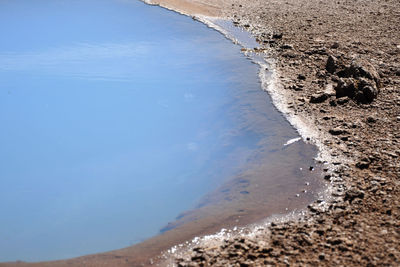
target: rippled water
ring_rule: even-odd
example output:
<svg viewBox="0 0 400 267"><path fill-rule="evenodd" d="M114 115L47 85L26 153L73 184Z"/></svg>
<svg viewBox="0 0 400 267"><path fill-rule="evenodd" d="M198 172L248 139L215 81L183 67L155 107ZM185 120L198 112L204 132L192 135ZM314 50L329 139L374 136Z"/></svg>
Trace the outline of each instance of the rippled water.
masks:
<svg viewBox="0 0 400 267"><path fill-rule="evenodd" d="M17 0L0 2L0 85L0 261L26 260L31 261L59 259L121 248L137 243L175 226L163 228L179 214L190 209L218 201L205 200L203 196L222 186L228 186L232 178L255 169L267 177L269 173L253 167L265 165L259 151L272 155L270 161L280 169L280 158L287 158L288 150L283 145L287 140L297 137L296 133L272 106L267 95L261 91L257 76L258 66L243 57L239 48L218 33L190 19L162 9L144 5L137 1L120 0L98 1L39 1ZM307 165L315 151L301 143L289 156L290 163L304 157L297 152L305 150ZM241 195L253 195L250 187L239 191ZM295 174L298 183L304 185L304 175ZM286 181L292 185L298 190L298 184ZM279 157L272 153L283 150Z"/></svg>

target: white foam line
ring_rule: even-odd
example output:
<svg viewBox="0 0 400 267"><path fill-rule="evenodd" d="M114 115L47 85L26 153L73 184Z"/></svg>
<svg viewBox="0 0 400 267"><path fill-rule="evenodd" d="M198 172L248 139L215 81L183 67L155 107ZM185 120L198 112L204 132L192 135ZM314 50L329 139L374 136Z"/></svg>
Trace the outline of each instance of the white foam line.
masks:
<svg viewBox="0 0 400 267"><path fill-rule="evenodd" d="M285 146L291 145L292 144L301 140L301 137L296 137L298 138L294 138L287 141L284 145Z"/></svg>

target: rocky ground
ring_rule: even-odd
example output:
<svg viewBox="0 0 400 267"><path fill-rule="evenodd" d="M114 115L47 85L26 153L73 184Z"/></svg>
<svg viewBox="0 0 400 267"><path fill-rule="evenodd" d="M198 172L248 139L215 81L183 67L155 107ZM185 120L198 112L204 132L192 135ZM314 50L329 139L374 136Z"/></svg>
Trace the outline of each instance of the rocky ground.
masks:
<svg viewBox="0 0 400 267"><path fill-rule="evenodd" d="M319 0L230 0L221 2L223 15L233 20L237 26L250 30L262 45L259 51L275 59L282 92L287 96L287 106L291 114L312 121L318 132L317 137L331 157L335 169L327 170L325 179L331 181L333 198L326 203L321 199L310 205L307 215L299 220L273 223L253 237L238 236L210 245L205 243L176 256L173 261L177 266L244 266L285 265L392 266L400 265L400 86L400 5L398 0L341 0L337 1Z"/></svg>

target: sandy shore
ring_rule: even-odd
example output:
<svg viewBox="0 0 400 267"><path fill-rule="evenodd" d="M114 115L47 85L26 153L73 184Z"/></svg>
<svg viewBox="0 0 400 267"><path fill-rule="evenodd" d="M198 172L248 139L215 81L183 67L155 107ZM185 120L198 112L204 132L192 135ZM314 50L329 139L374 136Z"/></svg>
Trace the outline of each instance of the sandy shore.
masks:
<svg viewBox="0 0 400 267"><path fill-rule="evenodd" d="M272 223L254 233L204 241L195 247L171 254L172 262L180 266L277 265L328 265L397 266L400 262L400 213L399 209L400 145L400 31L400 6L397 1L350 1L287 0L243 1L232 0L198 1L159 0L155 3L189 15L219 16L231 19L238 26L251 31L262 45L259 52L274 60L278 77L271 94L280 95L278 107L300 131L304 137L308 136L326 155L328 166L325 179L330 181L332 188L331 197L317 201L309 206L309 210L302 218Z"/></svg>
<svg viewBox="0 0 400 267"><path fill-rule="evenodd" d="M221 0L156 0L151 2L191 16L228 18L237 25L252 32L262 46L257 52L273 61L276 76L272 87L267 88L280 111L284 113L301 134L317 145L323 153L321 157L327 164L325 179L330 182L332 191L329 196L310 205L307 212L301 217L287 217L284 221L272 218L266 225L255 228L250 227L229 237L221 235L211 239L204 239L194 247L190 246L166 255L168 264L183 266L253 266L278 265L301 266L305 265L374 266L398 266L400 262L400 196L399 191L400 159L400 6L397 0L347 0L343 1L291 0L284 1L272 0L257 1ZM160 240L152 239L131 248L64 261L34 264L14 263L0 265L5 266L134 266L141 261L149 265L148 256L166 248L157 246ZM164 239L174 243L183 241L175 236L172 230ZM211 232L218 229L207 229Z"/></svg>

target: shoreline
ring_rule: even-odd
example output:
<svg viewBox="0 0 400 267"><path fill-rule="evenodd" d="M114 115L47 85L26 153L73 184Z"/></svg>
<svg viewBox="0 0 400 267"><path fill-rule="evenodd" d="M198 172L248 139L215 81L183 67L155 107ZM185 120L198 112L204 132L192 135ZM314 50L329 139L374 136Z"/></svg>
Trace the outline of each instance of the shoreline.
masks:
<svg viewBox="0 0 400 267"><path fill-rule="evenodd" d="M236 1L214 0L221 5L223 17L231 19L235 25L250 30L263 46L259 50L271 57L276 68L274 83L268 91L276 106L296 128L304 139L312 141L320 150L319 160L328 162L331 167L326 169L325 179L330 182L330 189L325 199L319 200L308 206L308 211L298 217L278 222L274 221L250 235L242 234L251 230L245 229L240 233L226 236L220 235L204 237L203 241L168 255L170 264L179 266L243 264L247 266L256 264L309 265L349 264L354 265L393 265L400 263L399 201L400 153L399 139L400 101L398 88L400 83L400 47L399 30L393 27L399 20L400 9L394 1L382 1L362 2L349 1L333 3L313 1L306 3L296 0L281 3L277 1ZM372 93L366 95L365 91L356 91L358 87L342 95L340 85L344 78L345 82L365 81L371 84ZM350 73L356 68L364 73Z"/></svg>
<svg viewBox="0 0 400 267"><path fill-rule="evenodd" d="M276 69L272 87L267 90L277 108L298 131L305 141L314 143L320 150L319 160L328 162L325 178L329 183L329 189L324 198L313 203L305 210L283 216L272 216L267 218L264 224L240 228L230 232L226 230L181 247L179 251L170 251L163 256L168 260L160 264L184 266L210 265L221 266L240 264L249 265L381 265L392 266L400 263L400 202L399 198L400 154L400 91L400 49L399 30L388 27L393 37L381 34L392 49L379 45L379 53L374 51L376 38L369 44L367 40L369 36L353 36L355 29L337 33L336 41L330 40L336 32L320 18L326 15L327 2L311 1L303 6L302 1L292 0L285 3L270 0L271 8L261 1L213 0L188 1L184 0L158 0L158 2L174 2L175 6L181 2L196 2L195 7L189 5L188 11L177 11L172 7L160 5L170 10L196 18L201 16L189 12L199 11L207 13L207 5L200 7L202 2L221 4L219 13L213 7L211 13L232 20L235 24L251 31L263 45L259 49ZM345 68L358 57L367 58L365 66L373 65L383 85L375 99L370 103L358 103L351 96L337 97L335 90L337 86L334 76L340 76L335 72L331 75L326 69L328 56L334 56L337 69ZM360 11L354 1L342 2L338 6L347 5L348 16L360 16L354 13L368 14L374 18L381 16L391 7L393 16L400 14L400 10L395 1L388 1L384 11L379 11L385 1L372 1L375 7L360 1L368 7ZM117 264L120 257L132 257L115 252L101 253L101 260ZM303 28L312 29L307 25L326 27L326 31L316 32L312 41L306 29L303 37ZM337 6L332 12L333 16L327 16L328 24L343 15ZM388 22L379 19L373 30L383 32ZM86 259L90 262L90 255L76 260L75 265L99 266L95 264L85 264ZM378 59L387 57L390 61L381 63ZM303 17L296 18L296 13L298 9ZM278 14L276 21L267 20ZM322 9L321 14L314 13L317 8ZM18 263L4 266L25 266ZM352 42L347 39L346 34L350 34ZM289 24L279 26L285 20ZM314 4L313 8L305 10ZM269 10L271 14L265 15Z"/></svg>
<svg viewBox="0 0 400 267"><path fill-rule="evenodd" d="M164 245L164 251L172 245L165 247L168 243L178 240L178 244L188 239L182 239L182 236L176 237L172 236L177 233L172 231L172 232L160 238L157 236L137 245L137 246L125 248L107 252L83 256L75 258L59 260L48 262L35 262L31 263L19 262L1 263L0 266L53 266L76 265L84 264L86 266L97 266L101 260L105 264L110 264L110 266L121 266L134 263L143 262L148 262L148 257L141 255L142 253L146 255L148 254L152 255L155 253L147 251L155 251ZM208 221L214 222L212 226L192 228L190 232L190 227L184 230L194 236L200 236L211 233L214 233L221 229L222 226L228 226L232 228L236 225L231 219L230 221L225 219L217 218ZM253 214L249 214L248 218L244 218L243 221L247 221L246 225L250 222L259 221L259 218ZM285 146L294 142L291 139L289 143L285 140L286 144L281 143ZM305 207L302 202L298 200L294 202L302 203L300 204ZM288 205L282 202L282 204L276 206ZM266 94L260 90L258 91L262 94ZM186 232L183 236L188 236ZM134 250L138 247L138 251ZM313 187L310 187L311 192ZM263 215L261 219L265 218ZM156 243L162 243L161 245Z"/></svg>
<svg viewBox="0 0 400 267"><path fill-rule="evenodd" d="M268 93L274 106L285 118L296 131L304 142L316 146L318 150L318 154L314 160L325 165L325 173L333 177L338 170L336 166L334 157L330 155L328 148L322 143L326 135L322 135L312 123L306 122L307 118L299 116L287 108L290 97L283 91L283 86L279 79L280 74L276 67L275 59L264 53L261 50L257 51L258 47L250 47L238 39L236 35L223 26L216 24L216 20L232 21L224 17L215 17L196 14L192 15L184 11L175 9L161 3L155 4L148 0L140 0L149 5L155 5L177 13L181 15L190 16L194 19L204 24L211 29L217 31L233 43L241 46L244 56L248 58L255 64L259 65L259 77L261 84L261 89ZM305 208L299 210L295 210L284 214L275 214L269 215L261 221L252 223L247 226L237 227L229 229L223 228L214 234L199 236L180 244L176 245L162 253L161 259L165 257L166 261L161 261L161 265L175 266L176 260L183 266L189 265L192 260L188 261L187 256L188 251L192 250L196 253L202 247L208 248L217 246L224 242L231 239L236 240L244 237L252 239L257 236L257 232L262 231L276 223L287 223L308 220L309 210L306 206ZM328 207L329 202L337 200L332 194L335 190L333 183L328 183L322 188L322 191L317 193L318 197L314 203L318 202L318 208L322 210ZM243 28L236 28L248 33L252 36L252 33ZM192 258L193 254L189 254ZM261 59L254 59L258 57ZM347 160L343 158L342 161Z"/></svg>

